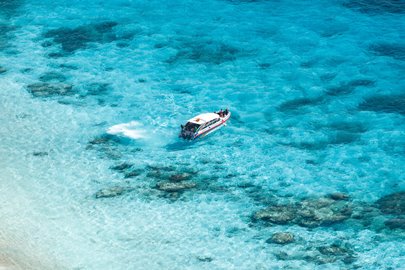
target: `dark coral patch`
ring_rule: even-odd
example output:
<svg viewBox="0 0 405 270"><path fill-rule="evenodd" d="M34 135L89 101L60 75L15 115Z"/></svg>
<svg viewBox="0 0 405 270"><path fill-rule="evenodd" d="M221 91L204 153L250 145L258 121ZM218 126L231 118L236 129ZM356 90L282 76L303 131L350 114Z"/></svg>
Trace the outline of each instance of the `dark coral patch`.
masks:
<svg viewBox="0 0 405 270"><path fill-rule="evenodd" d="M257 212L253 216L254 220L260 220L274 224L296 224L305 227L314 227L331 225L332 224L342 222L351 217L352 213L352 203L342 200L336 200L324 197L315 199L306 199L296 203L281 205L273 205Z"/></svg>
<svg viewBox="0 0 405 270"><path fill-rule="evenodd" d="M66 77L63 74L55 72L47 72L43 74L39 77L39 79L40 81L45 82L49 82L53 81L62 82L66 81Z"/></svg>
<svg viewBox="0 0 405 270"><path fill-rule="evenodd" d="M236 60L239 57L243 55L243 51L241 49L231 45L211 40L199 39L201 40L192 39L194 40L181 40L173 47L177 49L177 53L166 61L167 63L172 64L183 61L192 61L205 64L221 64L227 62Z"/></svg>
<svg viewBox="0 0 405 270"><path fill-rule="evenodd" d="M0 50L2 50L6 49L10 47L10 41L12 38L12 34L10 33L16 29L14 26L13 26L6 24L0 23Z"/></svg>
<svg viewBox="0 0 405 270"><path fill-rule="evenodd" d="M0 14L4 14L5 16L10 17L17 15L18 10L21 6L23 3L23 1L21 0L0 0Z"/></svg>
<svg viewBox="0 0 405 270"><path fill-rule="evenodd" d="M37 157L41 157L48 156L48 152L40 151L35 151L37 152L33 152L32 155Z"/></svg>
<svg viewBox="0 0 405 270"><path fill-rule="evenodd" d="M364 111L370 111L388 113L395 113L405 115L405 95L382 95L378 96L373 96L367 99L361 103L358 107L359 110Z"/></svg>
<svg viewBox="0 0 405 270"><path fill-rule="evenodd" d="M341 144L348 144L352 143L356 141L360 138L359 134L354 133L350 132L340 131L338 131L334 133L329 135L328 138L328 144L336 145Z"/></svg>
<svg viewBox="0 0 405 270"><path fill-rule="evenodd" d="M44 35L45 38L52 38L53 42L61 45L62 49L65 53L72 53L80 49L85 49L89 43L107 43L117 40L116 34L113 32L113 28L118 24L112 21L108 21L104 22L81 26L74 28L68 28L64 27L48 31Z"/></svg>
<svg viewBox="0 0 405 270"><path fill-rule="evenodd" d="M109 92L111 89L110 85L107 83L91 83L85 87L87 92L86 95L96 96L97 95L103 95Z"/></svg>
<svg viewBox="0 0 405 270"><path fill-rule="evenodd" d="M143 170L139 169L133 169L128 171L124 174L124 178L133 178L138 176L142 174L143 172Z"/></svg>
<svg viewBox="0 0 405 270"><path fill-rule="evenodd" d="M379 43L370 46L369 49L373 54L380 56L384 56L391 57L398 60L405 61L405 45L403 44L380 43Z"/></svg>
<svg viewBox="0 0 405 270"><path fill-rule="evenodd" d="M133 190L133 188L129 187L113 186L115 187L106 188L102 189L95 193L95 196L97 199L102 198L109 198L119 196L124 194Z"/></svg>
<svg viewBox="0 0 405 270"><path fill-rule="evenodd" d="M403 218L396 218L385 221L384 223L388 228L393 229L400 229L405 230L405 219Z"/></svg>
<svg viewBox="0 0 405 270"><path fill-rule="evenodd" d="M183 191L197 187L197 184L193 182L188 182L183 181L179 182L160 182L156 184L156 188L159 190L167 192L179 192Z"/></svg>
<svg viewBox="0 0 405 270"><path fill-rule="evenodd" d="M350 133L363 133L367 131L367 127L363 124L364 123L358 122L339 121L331 123L326 127L339 131L342 131Z"/></svg>
<svg viewBox="0 0 405 270"><path fill-rule="evenodd" d="M405 1L401 0L383 0L385 1L379 0L352 0L343 3L343 6L364 13L371 14L390 13L397 14L401 14L405 13Z"/></svg>
<svg viewBox="0 0 405 270"><path fill-rule="evenodd" d="M374 86L375 82L375 81L368 79L357 79L344 83L339 84L341 85L331 87L327 89L326 93L331 96L335 96L351 94L357 87L370 87Z"/></svg>
<svg viewBox="0 0 405 270"><path fill-rule="evenodd" d="M286 112L298 110L306 106L313 106L321 104L324 100L324 98L322 97L318 97L316 98L300 98L286 101L281 104L278 108L278 110L282 112Z"/></svg>
<svg viewBox="0 0 405 270"><path fill-rule="evenodd" d="M69 84L55 83L35 83L27 86L27 88L28 92L32 94L32 96L36 97L40 97L44 98L60 96L66 96L74 94L73 87L73 86Z"/></svg>
<svg viewBox="0 0 405 270"><path fill-rule="evenodd" d="M269 0L226 0L229 2L235 4L251 3L256 3L268 1Z"/></svg>
<svg viewBox="0 0 405 270"><path fill-rule="evenodd" d="M110 169L121 172L123 172L133 167L133 164L127 163L126 162L110 167Z"/></svg>
<svg viewBox="0 0 405 270"><path fill-rule="evenodd" d="M394 193L383 197L379 199L376 203L381 211L385 214L393 214L404 215L405 213L405 192L397 192L399 193Z"/></svg>

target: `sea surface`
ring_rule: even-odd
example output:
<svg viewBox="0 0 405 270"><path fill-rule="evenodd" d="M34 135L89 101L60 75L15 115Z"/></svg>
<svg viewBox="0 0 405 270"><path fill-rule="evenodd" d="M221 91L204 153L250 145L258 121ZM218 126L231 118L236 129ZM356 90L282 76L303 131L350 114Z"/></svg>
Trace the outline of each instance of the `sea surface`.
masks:
<svg viewBox="0 0 405 270"><path fill-rule="evenodd" d="M404 0L313 1L259 0L146 1L0 0L0 251L25 269L397 269L405 265L405 6ZM215 111L227 107L233 114L227 126L196 142L184 142L177 137L181 124L199 113ZM274 239L281 231L294 239L286 241Z"/></svg>

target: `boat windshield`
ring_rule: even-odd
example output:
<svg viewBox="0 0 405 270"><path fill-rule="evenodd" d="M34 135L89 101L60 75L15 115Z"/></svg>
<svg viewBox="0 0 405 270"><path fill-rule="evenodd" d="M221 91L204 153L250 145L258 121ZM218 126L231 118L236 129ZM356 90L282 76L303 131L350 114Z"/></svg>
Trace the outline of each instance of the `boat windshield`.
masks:
<svg viewBox="0 0 405 270"><path fill-rule="evenodd" d="M184 130L195 132L196 132L200 126L199 124L189 122L185 125Z"/></svg>

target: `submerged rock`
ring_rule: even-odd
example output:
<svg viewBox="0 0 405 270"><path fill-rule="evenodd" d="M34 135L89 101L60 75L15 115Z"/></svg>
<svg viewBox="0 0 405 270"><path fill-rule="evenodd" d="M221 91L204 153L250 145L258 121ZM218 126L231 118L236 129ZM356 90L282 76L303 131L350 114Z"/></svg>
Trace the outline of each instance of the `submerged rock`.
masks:
<svg viewBox="0 0 405 270"><path fill-rule="evenodd" d="M99 82L101 83L92 83L88 85L85 86L85 91L87 92L82 95L83 97L88 96L96 96L100 95L101 96L106 94L111 91L111 87L110 84L106 83L103 83Z"/></svg>
<svg viewBox="0 0 405 270"><path fill-rule="evenodd" d="M48 152L43 152L39 151L37 152L33 152L33 156L41 157L49 155L48 154Z"/></svg>
<svg viewBox="0 0 405 270"><path fill-rule="evenodd" d="M356 261L356 257L353 251L346 247L335 244L330 245L318 247L309 247L304 250L306 251L291 251L287 250L276 253L275 256L280 260L304 260L308 262L314 263L319 265L331 263L335 262L339 260L346 264L350 264Z"/></svg>
<svg viewBox="0 0 405 270"><path fill-rule="evenodd" d="M200 255L196 257L198 261L205 262L209 262L213 261L213 258L209 256Z"/></svg>
<svg viewBox="0 0 405 270"><path fill-rule="evenodd" d="M353 251L345 247L340 246L336 244L329 245L331 246L311 247L307 248L304 252L297 251L293 252L287 250L275 253L275 256L280 260L305 260L305 261L321 265L324 264L333 263L339 260L346 264L351 264L357 259Z"/></svg>
<svg viewBox="0 0 405 270"><path fill-rule="evenodd" d="M405 59L405 46L404 44L392 43L375 43L370 46L369 49L372 53L378 56L384 56L391 57L398 60L404 61Z"/></svg>
<svg viewBox="0 0 405 270"><path fill-rule="evenodd" d="M204 39L199 39L194 37L191 39L180 39L173 43L176 45L174 47L177 51L177 53L165 61L169 64L175 64L182 61L193 61L198 63L209 64L214 64L218 65L226 62L233 61L242 56L248 55L248 52L244 51L240 48L234 46L230 44L226 44L220 41Z"/></svg>
<svg viewBox="0 0 405 270"><path fill-rule="evenodd" d="M372 96L368 98L360 104L359 103L358 109L362 111L373 111L379 113L395 113L405 115L405 95L380 95L376 96Z"/></svg>
<svg viewBox="0 0 405 270"><path fill-rule="evenodd" d="M190 180L195 172L191 172L186 170L182 172L176 172L176 167L170 166L146 165L146 170L148 171L147 176L148 177L162 180L166 180L170 182L178 182Z"/></svg>
<svg viewBox="0 0 405 270"><path fill-rule="evenodd" d="M274 206L271 206L265 209L259 211L255 213L254 218L258 220L264 220L272 223L281 224L286 224L292 221L296 216L296 212L293 206L285 205L278 205Z"/></svg>
<svg viewBox="0 0 405 270"><path fill-rule="evenodd" d="M64 52L68 53L72 53L80 49L85 49L89 43L95 42L102 43L106 43L111 42L117 39L117 38L113 30L114 27L118 25L116 22L110 21L80 26L75 28L68 28L64 27L48 31L44 35L45 38L52 38L54 43L60 44Z"/></svg>
<svg viewBox="0 0 405 270"><path fill-rule="evenodd" d="M405 6L403 1L399 0L391 0L383 1L375 0L359 1L352 0L348 1L342 1L342 5L346 7L354 10L360 12L368 14L381 14L386 13L401 14L405 14Z"/></svg>
<svg viewBox="0 0 405 270"><path fill-rule="evenodd" d="M113 141L113 137L109 135L102 135L104 136L97 137L90 141L89 140L89 144L93 145L106 144L111 142L112 139Z"/></svg>
<svg viewBox="0 0 405 270"><path fill-rule="evenodd" d="M337 193L333 193L329 194L329 197L334 200L347 200L349 199L349 195L343 193L339 193L339 192Z"/></svg>
<svg viewBox="0 0 405 270"><path fill-rule="evenodd" d="M43 74L39 77L39 79L40 81L45 82L55 81L59 82L63 82L67 79L66 78L63 74L55 72L47 72Z"/></svg>
<svg viewBox="0 0 405 270"><path fill-rule="evenodd" d="M120 171L121 172L126 170L130 168L132 168L133 164L128 163L124 162L125 163L121 163L121 164L110 167L110 169L117 171Z"/></svg>
<svg viewBox="0 0 405 270"><path fill-rule="evenodd" d="M306 227L314 227L328 225L335 223L341 222L347 219L351 216L352 212L351 206L347 203L343 201L337 201L327 198L321 198L317 199L303 200L298 206L297 215L295 222L297 224Z"/></svg>
<svg viewBox="0 0 405 270"><path fill-rule="evenodd" d="M348 250L345 248L335 244L333 244L329 246L324 246L318 247L319 252L325 255L329 255L338 256L344 255L348 253Z"/></svg>
<svg viewBox="0 0 405 270"><path fill-rule="evenodd" d="M388 228L393 229L401 229L405 230L405 218L396 218L385 221L384 225L385 224Z"/></svg>
<svg viewBox="0 0 405 270"><path fill-rule="evenodd" d="M303 260L304 258L307 261L322 265L323 264L333 263L336 262L337 258L331 257L322 256L318 255L319 256L306 255L308 256L304 256Z"/></svg>
<svg viewBox="0 0 405 270"><path fill-rule="evenodd" d="M352 211L352 207L350 202L338 200L334 200L330 198L321 197L316 199L306 199L299 202L286 205L281 205L271 206L265 209L259 211L254 214L254 218L257 220L261 220L276 224L296 224L305 227L313 227L329 225L335 223L341 222L351 217Z"/></svg>
<svg viewBox="0 0 405 270"><path fill-rule="evenodd" d="M127 178L132 178L138 176L142 174L142 170L138 169L134 169L130 171L126 173L125 173L124 177Z"/></svg>
<svg viewBox="0 0 405 270"><path fill-rule="evenodd" d="M311 106L315 106L320 104L324 101L324 97L318 97L316 98L299 98L291 100L286 101L279 105L278 110L282 112L290 112L290 111L294 112L303 108L301 107Z"/></svg>
<svg viewBox="0 0 405 270"><path fill-rule="evenodd" d="M394 193L383 197L379 199L376 203L379 209L385 214L393 214L404 215L405 213L405 192L397 192L399 193Z"/></svg>
<svg viewBox="0 0 405 270"><path fill-rule="evenodd" d="M95 197L98 198L106 198L118 196L123 194L132 190L132 188L126 187L114 186L114 187L102 189L97 192L96 191Z"/></svg>
<svg viewBox="0 0 405 270"><path fill-rule="evenodd" d="M147 170L154 171L161 171L170 172L175 170L175 167L171 166L167 166L151 165L147 165L146 168Z"/></svg>
<svg viewBox="0 0 405 270"><path fill-rule="evenodd" d="M331 245L316 247L316 249L311 248L309 249L313 252L307 255L307 258L318 264L324 264L334 262L339 260L346 264L350 264L356 261L356 257L354 252L350 249L344 245L336 244Z"/></svg>
<svg viewBox="0 0 405 270"><path fill-rule="evenodd" d="M44 98L57 96L61 96L72 95L73 93L72 88L73 90L73 86L69 84L55 83L56 84L46 83L35 83L27 86L27 90L35 97L44 97Z"/></svg>
<svg viewBox="0 0 405 270"><path fill-rule="evenodd" d="M358 87L370 87L374 86L375 82L375 81L368 79L357 79L342 83L341 84L337 86L329 87L326 92L327 95L333 96L337 96L350 94Z"/></svg>
<svg viewBox="0 0 405 270"><path fill-rule="evenodd" d="M174 174L169 177L169 180L173 182L176 182L188 180L192 177L191 174L187 173L177 173L179 174Z"/></svg>
<svg viewBox="0 0 405 270"><path fill-rule="evenodd" d="M286 244L294 242L294 236L292 233L286 232L277 232L272 235L272 237L265 241L267 243Z"/></svg>
<svg viewBox="0 0 405 270"><path fill-rule="evenodd" d="M195 188L197 185L196 183L192 182L159 182L158 184L157 182L156 188L159 190L167 192L176 192L183 191L189 189Z"/></svg>
<svg viewBox="0 0 405 270"><path fill-rule="evenodd" d="M6 72L7 70L5 68L0 66L0 74L2 74Z"/></svg>

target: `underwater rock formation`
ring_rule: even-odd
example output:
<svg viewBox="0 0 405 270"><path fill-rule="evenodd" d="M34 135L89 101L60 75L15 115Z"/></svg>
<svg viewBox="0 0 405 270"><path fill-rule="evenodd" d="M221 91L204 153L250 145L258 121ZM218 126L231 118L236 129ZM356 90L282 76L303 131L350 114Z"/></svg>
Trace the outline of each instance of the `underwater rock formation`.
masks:
<svg viewBox="0 0 405 270"><path fill-rule="evenodd" d="M32 155L37 157L41 157L49 155L48 154L48 152L40 151L35 151L37 152L33 152Z"/></svg>
<svg viewBox="0 0 405 270"><path fill-rule="evenodd" d="M320 264L327 263L331 261L341 260L342 261L346 264L350 264L354 262L356 259L354 252L352 250L345 246L336 244L331 244L333 245L323 246L317 247L316 249L320 252L321 256L316 256L316 261Z"/></svg>
<svg viewBox="0 0 405 270"><path fill-rule="evenodd" d="M404 61L405 59L405 45L401 44L380 43L377 43L370 46L369 49L372 53L378 56L385 56L390 57L394 59Z"/></svg>
<svg viewBox="0 0 405 270"><path fill-rule="evenodd" d="M197 183L191 182L186 182L182 181L180 182L161 182L157 183L156 188L159 190L167 192L178 192L197 187Z"/></svg>
<svg viewBox="0 0 405 270"><path fill-rule="evenodd" d="M182 173L181 173L170 175L169 180L173 182L178 182L188 180L193 176L189 173L185 172Z"/></svg>
<svg viewBox="0 0 405 270"><path fill-rule="evenodd" d="M114 187L107 188L99 190L95 195L96 198L108 198L112 197L119 196L125 193L133 190L133 188L127 187L114 186Z"/></svg>
<svg viewBox="0 0 405 270"><path fill-rule="evenodd" d="M329 263L333 263L337 261L341 261L345 264L351 264L356 261L356 257L354 252L344 244L330 244L332 245L308 247L304 250L298 251L291 251L287 250L276 253L275 256L280 260L302 260L307 262L314 263L320 265Z"/></svg>
<svg viewBox="0 0 405 270"><path fill-rule="evenodd" d="M341 222L351 217L352 211L352 205L350 202L342 200L336 200L329 198L322 197L315 199L305 199L297 203L293 203L284 205L273 205L257 212L253 216L255 220L262 220L266 222L277 224L296 224L305 227L315 227L329 225L335 223Z"/></svg>
<svg viewBox="0 0 405 270"><path fill-rule="evenodd" d="M376 203L381 212L385 214L391 214L404 215L405 213L405 192L397 192L399 193L394 193L383 197L376 201Z"/></svg>
<svg viewBox="0 0 405 270"><path fill-rule="evenodd" d="M85 96L91 96L104 95L110 91L111 89L110 84L106 83L91 83L85 87L86 92Z"/></svg>
<svg viewBox="0 0 405 270"><path fill-rule="evenodd" d="M141 175L143 171L139 169L133 169L129 171L124 174L124 178L131 178Z"/></svg>
<svg viewBox="0 0 405 270"><path fill-rule="evenodd" d="M89 141L89 145L106 145L114 143L118 143L119 141L119 139L114 136L107 134L103 134Z"/></svg>
<svg viewBox="0 0 405 270"><path fill-rule="evenodd" d="M349 198L350 197L346 194L337 192L338 193L332 193L327 196L334 200L348 200Z"/></svg>
<svg viewBox="0 0 405 270"><path fill-rule="evenodd" d="M348 251L347 249L336 244L333 244L329 246L323 246L316 248L320 251L319 252L325 255L334 255L332 256L342 255L346 254Z"/></svg>
<svg viewBox="0 0 405 270"><path fill-rule="evenodd" d="M65 96L74 94L73 90L73 86L69 84L55 83L35 83L27 86L27 88L28 92L32 94L32 96L45 98L59 96Z"/></svg>
<svg viewBox="0 0 405 270"><path fill-rule="evenodd" d="M126 162L110 167L110 169L117 171L122 172L128 169L132 168L133 164L127 163Z"/></svg>
<svg viewBox="0 0 405 270"><path fill-rule="evenodd" d="M40 81L45 82L62 82L66 81L66 77L63 74L55 72L47 72L43 74L39 77L39 79Z"/></svg>
<svg viewBox="0 0 405 270"><path fill-rule="evenodd" d="M393 218L395 219L390 219L384 222L384 223L388 228L393 229L400 229L405 230L405 218Z"/></svg>
<svg viewBox="0 0 405 270"><path fill-rule="evenodd" d="M177 50L177 53L165 61L169 64L175 64L179 62L189 61L193 61L198 63L209 64L213 64L218 65L226 62L233 61L240 57L245 56L246 52L244 52L239 48L229 44L224 43L221 41L211 40L202 38L194 37L184 38L174 41L172 47Z"/></svg>
<svg viewBox="0 0 405 270"><path fill-rule="evenodd" d="M401 0L387 0L383 1L377 0L357 1L351 0L349 1L343 2L343 6L363 13L372 14L390 13L395 14L401 14L405 13L405 3Z"/></svg>
<svg viewBox="0 0 405 270"><path fill-rule="evenodd" d="M395 113L405 115L405 95L380 95L378 96L373 96L368 98L358 106L358 109L362 111L370 111L388 113Z"/></svg>
<svg viewBox="0 0 405 270"><path fill-rule="evenodd" d="M259 211L254 214L254 218L258 220L264 220L272 223L279 224L287 224L293 221L296 217L296 210L294 206L292 205L275 205Z"/></svg>
<svg viewBox="0 0 405 270"><path fill-rule="evenodd" d="M274 233L267 241L266 239L266 243L269 243L284 244L282 245L294 242L294 236L292 233L286 232L276 232L278 233Z"/></svg>
<svg viewBox="0 0 405 270"><path fill-rule="evenodd" d="M94 42L101 43L106 43L111 42L117 39L116 35L113 31L113 28L119 24L111 20L104 22L92 24L81 26L74 28L68 28L64 27L48 31L44 35L45 38L52 38L53 42L61 45L62 49L65 53L72 53L80 49L85 49L88 43Z"/></svg>
<svg viewBox="0 0 405 270"><path fill-rule="evenodd" d="M325 100L324 97L319 97L315 98L299 98L291 100L286 101L279 105L278 110L282 112L294 112L298 111L303 108L301 107L310 106L315 106L320 104Z"/></svg>
<svg viewBox="0 0 405 270"><path fill-rule="evenodd" d="M375 85L375 81L374 80L366 79L356 79L351 81L343 83L337 86L329 87L326 92L327 95L331 96L335 96L346 95L350 94L358 87L371 87Z"/></svg>

